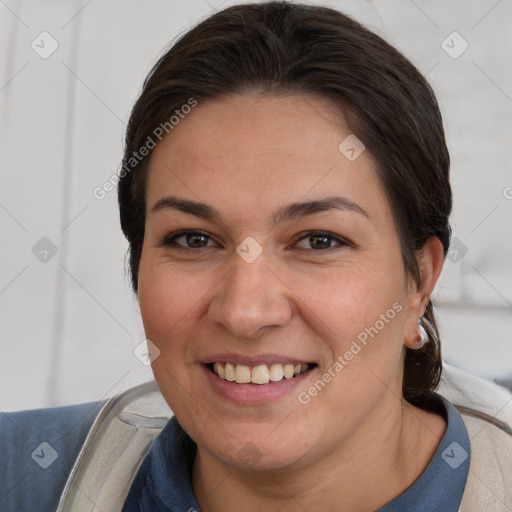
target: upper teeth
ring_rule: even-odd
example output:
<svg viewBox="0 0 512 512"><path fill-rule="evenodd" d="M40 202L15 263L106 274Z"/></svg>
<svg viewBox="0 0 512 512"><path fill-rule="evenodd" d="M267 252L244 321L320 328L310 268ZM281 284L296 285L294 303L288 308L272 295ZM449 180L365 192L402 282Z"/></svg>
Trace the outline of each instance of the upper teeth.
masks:
<svg viewBox="0 0 512 512"><path fill-rule="evenodd" d="M270 381L277 382L284 378L289 379L299 374L303 373L309 368L308 364L273 364L269 367L265 364L258 365L251 368L249 366L238 364L215 362L213 368L214 372L221 378L225 380L242 384L245 383L262 384L266 384Z"/></svg>

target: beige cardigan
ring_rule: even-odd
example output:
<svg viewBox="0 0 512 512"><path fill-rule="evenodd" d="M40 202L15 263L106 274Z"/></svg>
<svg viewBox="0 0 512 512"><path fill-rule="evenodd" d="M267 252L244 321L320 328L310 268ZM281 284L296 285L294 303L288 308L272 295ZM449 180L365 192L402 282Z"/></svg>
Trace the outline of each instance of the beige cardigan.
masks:
<svg viewBox="0 0 512 512"><path fill-rule="evenodd" d="M443 379L438 391L456 406L464 421L470 438L471 456L468 478L460 510L464 512L512 512L512 394L504 388L444 364Z"/></svg>
<svg viewBox="0 0 512 512"><path fill-rule="evenodd" d="M155 438L161 431L172 414L153 381L130 389L108 401L94 422L72 470L62 494L57 512L98 512L102 511L117 512L121 510L139 466ZM512 512L512 395L506 389L445 364L441 383L438 392L456 406L464 421L468 431L472 450L468 479L460 510L462 512Z"/></svg>

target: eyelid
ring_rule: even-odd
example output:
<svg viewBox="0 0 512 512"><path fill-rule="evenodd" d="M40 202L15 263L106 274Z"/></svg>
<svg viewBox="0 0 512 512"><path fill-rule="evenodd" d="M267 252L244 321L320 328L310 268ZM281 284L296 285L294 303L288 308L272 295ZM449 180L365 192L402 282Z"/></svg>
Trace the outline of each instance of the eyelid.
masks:
<svg viewBox="0 0 512 512"><path fill-rule="evenodd" d="M324 236L336 241L338 245L324 249L317 250L311 249L298 249L314 252L326 252L330 250L345 246L355 247L352 243L346 239L329 231L317 230L311 230L302 232L296 235L296 239L292 246L303 240L313 236ZM210 246L195 248L189 247L175 243L176 239L189 234L203 235L213 242L218 245L217 243L209 233L199 229L182 229L164 236L161 241L157 245L157 247L164 247L173 246L187 250L205 249Z"/></svg>
<svg viewBox="0 0 512 512"><path fill-rule="evenodd" d="M335 240L338 244L338 245L321 250L307 249L303 249L315 252L324 252L340 247L347 246L354 247L353 244L346 239L340 236L333 233L327 231L317 230L311 230L299 234L297 239L294 243L294 245L303 240L310 237L315 236L324 236L331 239Z"/></svg>
<svg viewBox="0 0 512 512"><path fill-rule="evenodd" d="M161 240L157 245L157 247L163 247L174 246L178 248L192 250L198 248L193 248L182 245L175 243L176 239L190 234L201 235L206 237L215 243L216 243L212 236L208 233L202 230L198 229L184 229L169 234L164 236ZM204 249L212 246L206 246L201 249Z"/></svg>

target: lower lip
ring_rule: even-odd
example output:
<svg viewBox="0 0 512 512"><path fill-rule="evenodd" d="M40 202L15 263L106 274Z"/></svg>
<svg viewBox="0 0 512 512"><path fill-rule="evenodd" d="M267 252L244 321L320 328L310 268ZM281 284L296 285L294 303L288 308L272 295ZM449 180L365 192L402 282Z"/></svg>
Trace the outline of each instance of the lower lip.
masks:
<svg viewBox="0 0 512 512"><path fill-rule="evenodd" d="M317 367L312 368L304 373L289 379L284 378L280 381L266 384L239 384L222 379L212 372L206 364L201 364L202 369L214 391L221 396L233 402L240 404L250 404L250 405L271 403L277 401L286 395L293 393L297 395L300 391L305 389L305 381Z"/></svg>

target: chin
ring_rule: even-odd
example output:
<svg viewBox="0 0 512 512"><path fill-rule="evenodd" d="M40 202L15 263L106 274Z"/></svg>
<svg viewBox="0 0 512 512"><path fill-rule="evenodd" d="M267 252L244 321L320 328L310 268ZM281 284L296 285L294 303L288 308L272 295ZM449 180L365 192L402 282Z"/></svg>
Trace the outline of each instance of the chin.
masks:
<svg viewBox="0 0 512 512"><path fill-rule="evenodd" d="M230 454L229 458L223 457L224 462L241 470L264 471L276 471L283 470L294 465L301 460L301 456L293 446L288 449L282 446L278 452L274 451L270 452L259 448L250 441L243 444L241 448L233 454Z"/></svg>
<svg viewBox="0 0 512 512"><path fill-rule="evenodd" d="M204 433L204 438L208 442L202 445L210 454L227 465L244 470L269 471L281 470L299 463L303 458L309 448L309 444L298 438L285 433L281 435L272 435L272 431L266 424L263 432L259 429L251 435L248 431L245 436L229 437L223 431L218 433L219 438L212 437L211 433Z"/></svg>

